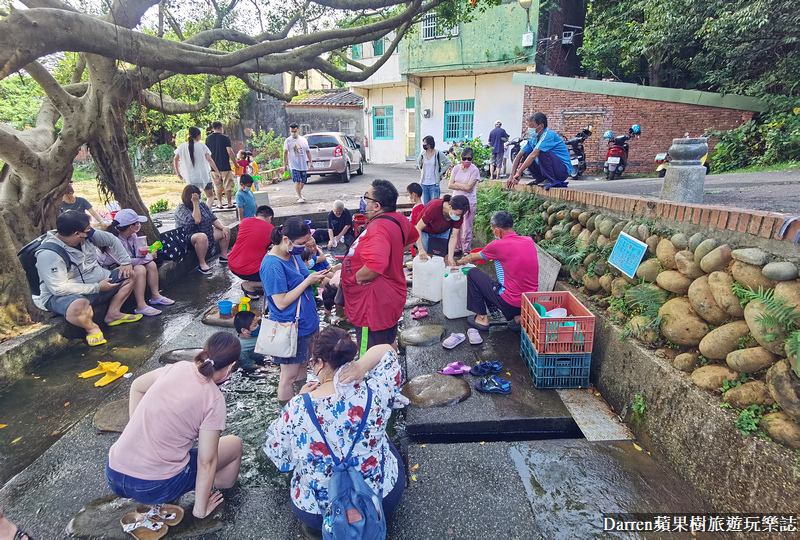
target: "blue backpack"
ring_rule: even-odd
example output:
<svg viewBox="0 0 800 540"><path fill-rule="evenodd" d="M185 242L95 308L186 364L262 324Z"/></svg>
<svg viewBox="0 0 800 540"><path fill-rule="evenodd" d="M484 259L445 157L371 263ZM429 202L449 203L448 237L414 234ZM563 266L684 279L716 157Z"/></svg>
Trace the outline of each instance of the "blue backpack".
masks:
<svg viewBox="0 0 800 540"><path fill-rule="evenodd" d="M367 386L368 397L361 422L352 445L344 459L340 460L336 457L327 441L318 421L308 394L302 394L310 418L322 437L335 464L328 488L329 506L324 512L322 532L324 540L364 539L362 540L386 539L386 523L382 503L382 490L378 496L367 484L359 467L357 459L351 459L352 451L359 440L367 422L372 402L372 390ZM384 460L382 455L381 470L381 482L384 475Z"/></svg>

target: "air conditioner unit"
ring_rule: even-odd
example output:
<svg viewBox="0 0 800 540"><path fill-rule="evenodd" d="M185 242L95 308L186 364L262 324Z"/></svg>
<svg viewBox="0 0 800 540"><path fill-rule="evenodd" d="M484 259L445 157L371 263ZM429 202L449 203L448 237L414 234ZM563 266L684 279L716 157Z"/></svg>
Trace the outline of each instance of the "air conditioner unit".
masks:
<svg viewBox="0 0 800 540"><path fill-rule="evenodd" d="M527 32L522 35L522 46L525 47L530 47L534 45L534 33L532 32Z"/></svg>

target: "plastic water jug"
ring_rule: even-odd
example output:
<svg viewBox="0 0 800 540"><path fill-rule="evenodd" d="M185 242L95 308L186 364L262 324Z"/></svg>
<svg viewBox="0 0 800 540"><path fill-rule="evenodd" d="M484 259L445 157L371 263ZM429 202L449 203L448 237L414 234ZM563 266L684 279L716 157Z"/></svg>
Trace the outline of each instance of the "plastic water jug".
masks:
<svg viewBox="0 0 800 540"><path fill-rule="evenodd" d="M445 272L445 267L444 258L432 256L426 261L422 261L418 256L413 259L412 269L413 273L412 292L414 296L434 302L439 302L442 298L442 279Z"/></svg>
<svg viewBox="0 0 800 540"><path fill-rule="evenodd" d="M443 276L442 283L442 306L444 315L449 319L453 319L465 317L475 314L467 308L467 278L466 274L469 268L459 268L451 270Z"/></svg>

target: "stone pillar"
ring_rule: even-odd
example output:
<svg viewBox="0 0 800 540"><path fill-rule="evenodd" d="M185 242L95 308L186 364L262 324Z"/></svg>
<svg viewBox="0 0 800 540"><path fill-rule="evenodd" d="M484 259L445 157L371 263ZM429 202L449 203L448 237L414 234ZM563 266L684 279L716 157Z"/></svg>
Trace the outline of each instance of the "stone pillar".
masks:
<svg viewBox="0 0 800 540"><path fill-rule="evenodd" d="M664 179L660 195L660 199L690 203L703 203L704 183L706 171L701 162L702 157L708 153L707 137L685 138L673 139L673 145L668 149L671 160Z"/></svg>

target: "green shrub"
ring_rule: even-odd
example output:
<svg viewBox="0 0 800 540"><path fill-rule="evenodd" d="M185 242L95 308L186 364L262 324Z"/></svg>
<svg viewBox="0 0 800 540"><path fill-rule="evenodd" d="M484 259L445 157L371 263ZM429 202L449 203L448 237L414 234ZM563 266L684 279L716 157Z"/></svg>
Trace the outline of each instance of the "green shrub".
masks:
<svg viewBox="0 0 800 540"><path fill-rule="evenodd" d="M786 103L781 103L772 111L763 116L761 123L752 120L732 130L712 132L708 135L718 138L719 142L710 157L713 172L724 172L756 165L764 166L800 160L800 107L791 107Z"/></svg>
<svg viewBox="0 0 800 540"><path fill-rule="evenodd" d="M151 215L169 210L169 201L165 199L160 199L154 203L150 205L149 210Z"/></svg>

